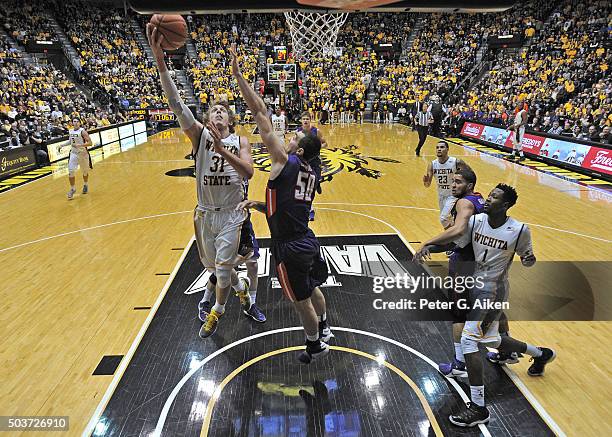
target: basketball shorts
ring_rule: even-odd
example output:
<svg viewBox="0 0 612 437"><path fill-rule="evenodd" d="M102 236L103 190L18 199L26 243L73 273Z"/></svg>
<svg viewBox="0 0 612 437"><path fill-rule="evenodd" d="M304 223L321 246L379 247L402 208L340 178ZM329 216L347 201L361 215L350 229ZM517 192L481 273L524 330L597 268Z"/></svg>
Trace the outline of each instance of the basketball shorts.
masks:
<svg viewBox="0 0 612 437"><path fill-rule="evenodd" d="M520 129L514 131L512 135L514 148L517 152L522 150L522 140L525 132L524 128L520 128Z"/></svg>
<svg viewBox="0 0 612 437"><path fill-rule="evenodd" d="M70 175L72 176L79 166L84 175L88 175L88 171L91 167L91 159L88 150L84 148L76 149L72 148L69 154L68 170Z"/></svg>
<svg viewBox="0 0 612 437"><path fill-rule="evenodd" d="M320 254L320 245L313 232L309 230L305 236L293 241L274 241L272 247L272 253L276 267L277 274L283 293L291 302L302 301L310 298L314 289L322 284L327 280L328 272L327 265Z"/></svg>
<svg viewBox="0 0 612 437"><path fill-rule="evenodd" d="M459 284L465 284L465 278L470 278L474 276L475 264L472 246L462 248L455 248L449 258L449 276L453 278L455 287L449 291L448 300L453 303L451 311L453 323L465 323L469 310L465 305L459 305L461 300L469 299L471 290L468 288L460 287Z"/></svg>
<svg viewBox="0 0 612 437"><path fill-rule="evenodd" d="M202 263L206 269L212 272L218 269L232 269L238 262L238 252L240 245L242 227L247 217L246 211L242 210L208 211L210 210L202 211L196 207L194 214L194 218L195 238L200 258Z"/></svg>
<svg viewBox="0 0 612 437"><path fill-rule="evenodd" d="M499 332L499 321L503 313L503 309L491 308L490 305L507 300L507 284L491 283L486 282L480 286L477 286L470 291L470 299L469 303L471 308L468 313L463 332L463 334L468 336L481 343L498 343L501 339Z"/></svg>
<svg viewBox="0 0 612 437"><path fill-rule="evenodd" d="M453 207L458 199L451 195L446 195L438 194L439 201L439 205L440 213L439 219L441 224L446 228L452 224L452 220L451 211Z"/></svg>
<svg viewBox="0 0 612 437"><path fill-rule="evenodd" d="M243 225L241 229L240 245L239 250L239 255L243 255L248 252L252 253L249 259L258 259L260 254L259 253L259 247L258 242L255 236L254 231L251 220L251 216L248 212L248 216Z"/></svg>

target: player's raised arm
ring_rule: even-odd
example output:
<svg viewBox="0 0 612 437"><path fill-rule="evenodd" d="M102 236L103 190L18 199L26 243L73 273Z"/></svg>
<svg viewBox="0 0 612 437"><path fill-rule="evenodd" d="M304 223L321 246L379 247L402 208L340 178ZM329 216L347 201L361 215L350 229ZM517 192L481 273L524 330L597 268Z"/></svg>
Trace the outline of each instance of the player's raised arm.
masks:
<svg viewBox="0 0 612 437"><path fill-rule="evenodd" d="M168 99L169 106L177 117L180 127L191 140L194 154L197 152L200 137L203 127L201 123L197 121L188 107L184 104L172 79L165 63L163 50L161 46L162 34L158 32L156 27L149 23L146 28L147 38L155 58L159 71L162 88Z"/></svg>
<svg viewBox="0 0 612 437"><path fill-rule="evenodd" d="M238 82L241 92L241 94L252 113L259 130L261 137L269 152L273 164L277 163L284 164L287 162L287 153L283 143L274 133L272 125L267 113L267 109L265 104L241 73L234 45L229 49L232 57L232 71Z"/></svg>

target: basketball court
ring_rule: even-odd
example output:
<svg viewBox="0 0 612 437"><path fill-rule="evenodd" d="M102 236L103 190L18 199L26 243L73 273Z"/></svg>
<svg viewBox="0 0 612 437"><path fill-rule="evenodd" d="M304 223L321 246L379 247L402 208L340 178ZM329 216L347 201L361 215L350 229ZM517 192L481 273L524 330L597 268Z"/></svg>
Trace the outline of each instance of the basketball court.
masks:
<svg viewBox="0 0 612 437"><path fill-rule="evenodd" d="M254 228L263 248L259 266L258 304L269 318L264 325L255 324L240 313L237 298L231 298L217 334L204 341L198 337L197 303L205 280L193 240L192 216L196 195L189 141L176 129L151 136L147 142L99 161L90 176L90 193L66 201L67 170L58 165L53 173L0 194L2 290L3 381L0 400L4 414L70 416L70 435L267 435L385 436L390 435L603 435L611 427L607 403L610 386L610 322L610 308L603 295L608 290L612 241L604 224L612 221L611 196L604 190L581 185L467 146L452 143L450 154L466 161L478 175L477 190L485 195L500 181L515 186L520 198L510 214L531 226L535 253L544 268L536 278L517 262L511 271L511 293L519 308L542 307L541 318L510 322L514 337L557 349L559 356L542 378L527 377L528 357L507 369L486 363L487 402L491 408L491 423L468 430L452 428L447 419L470 396L467 382L446 380L437 370L437 363L451 357L450 323L405 311L377 310L373 300L399 301L402 293L374 294L373 277L398 273L413 275L442 273L446 257L439 254L426 270L411 261L413 250L439 230L436 190L423 188L422 175L434 155L435 138L429 137L419 159L414 154L418 136L405 126L364 124L321 126L330 147L323 152L325 183L315 202L316 220L310 224L320 240L330 272L324 288L335 338L330 356L309 366L299 365L294 357L303 341L303 331L290 303L283 298L268 251L268 229L263 216L253 214ZM252 125L240 127L238 133L252 140L256 170L249 197L263 200L269 162ZM567 282L579 276L588 280L591 295L559 295L553 281Z"/></svg>

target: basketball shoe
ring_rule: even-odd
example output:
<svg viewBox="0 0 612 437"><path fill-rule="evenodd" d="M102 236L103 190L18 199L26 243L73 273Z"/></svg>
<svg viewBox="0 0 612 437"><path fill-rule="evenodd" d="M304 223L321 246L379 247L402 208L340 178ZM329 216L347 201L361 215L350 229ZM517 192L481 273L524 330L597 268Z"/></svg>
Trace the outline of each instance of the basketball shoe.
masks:
<svg viewBox="0 0 612 437"><path fill-rule="evenodd" d="M222 315L213 309L206 317L206 319L200 329L199 334L200 338L206 338L210 336L216 332L219 319Z"/></svg>
<svg viewBox="0 0 612 437"><path fill-rule="evenodd" d="M324 356L329 353L329 346L324 342L319 339L315 341L306 341L306 349L298 355L298 360L305 364L310 364L314 360Z"/></svg>
<svg viewBox="0 0 612 437"><path fill-rule="evenodd" d="M524 355L514 352L510 353L496 352L487 352L487 360L493 363L502 365L505 364L515 364L519 362L519 359Z"/></svg>
<svg viewBox="0 0 612 437"><path fill-rule="evenodd" d="M467 377L467 373L466 364L460 361L453 357L453 361L450 363L439 363L438 368L439 372L445 376L450 377Z"/></svg>
<svg viewBox="0 0 612 437"><path fill-rule="evenodd" d="M490 418L490 414L486 406L481 407L472 402L468 402L458 414L449 416L450 423L462 427L473 427L479 424L489 423L488 422Z"/></svg>
<svg viewBox="0 0 612 437"><path fill-rule="evenodd" d="M556 353L553 349L537 347L542 351L542 355L539 357L532 357L530 361L533 361L533 364L529 367L528 372L528 376L539 376L543 375L545 370L545 366L551 362L556 358Z"/></svg>

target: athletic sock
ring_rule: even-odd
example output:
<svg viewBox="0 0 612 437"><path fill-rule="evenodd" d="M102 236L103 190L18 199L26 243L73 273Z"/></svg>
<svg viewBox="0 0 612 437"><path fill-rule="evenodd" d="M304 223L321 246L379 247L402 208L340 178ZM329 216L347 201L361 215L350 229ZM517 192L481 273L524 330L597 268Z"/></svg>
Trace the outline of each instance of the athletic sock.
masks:
<svg viewBox="0 0 612 437"><path fill-rule="evenodd" d="M249 290L249 294L250 300L251 305L254 305L256 302L256 298L257 290Z"/></svg>
<svg viewBox="0 0 612 437"><path fill-rule="evenodd" d="M485 405L484 391L485 391L484 385L480 386L470 386L471 396L471 401L475 404L481 407L484 407Z"/></svg>
<svg viewBox="0 0 612 437"><path fill-rule="evenodd" d="M71 185L70 188L71 186L71 190L75 190L75 185Z"/></svg>
<svg viewBox="0 0 612 437"><path fill-rule="evenodd" d="M204 301L210 302L212 297L214 293L214 289L212 289L212 290L207 287L206 287L203 300Z"/></svg>
<svg viewBox="0 0 612 437"><path fill-rule="evenodd" d="M526 354L527 354L535 358L537 358L541 356L542 355L542 351L538 348L537 347L530 344L526 344Z"/></svg>
<svg viewBox="0 0 612 437"><path fill-rule="evenodd" d="M311 336L306 334L306 336L307 340L311 342L315 342L315 341L319 340L319 336L318 333L316 334Z"/></svg>
<svg viewBox="0 0 612 437"><path fill-rule="evenodd" d="M225 304L223 304L223 305L216 302L212 308L212 310L219 314L223 314L225 311Z"/></svg>
<svg viewBox="0 0 612 437"><path fill-rule="evenodd" d="M462 362L465 363L465 359L460 341L459 343L455 342L454 345L455 353L455 357L457 360Z"/></svg>

